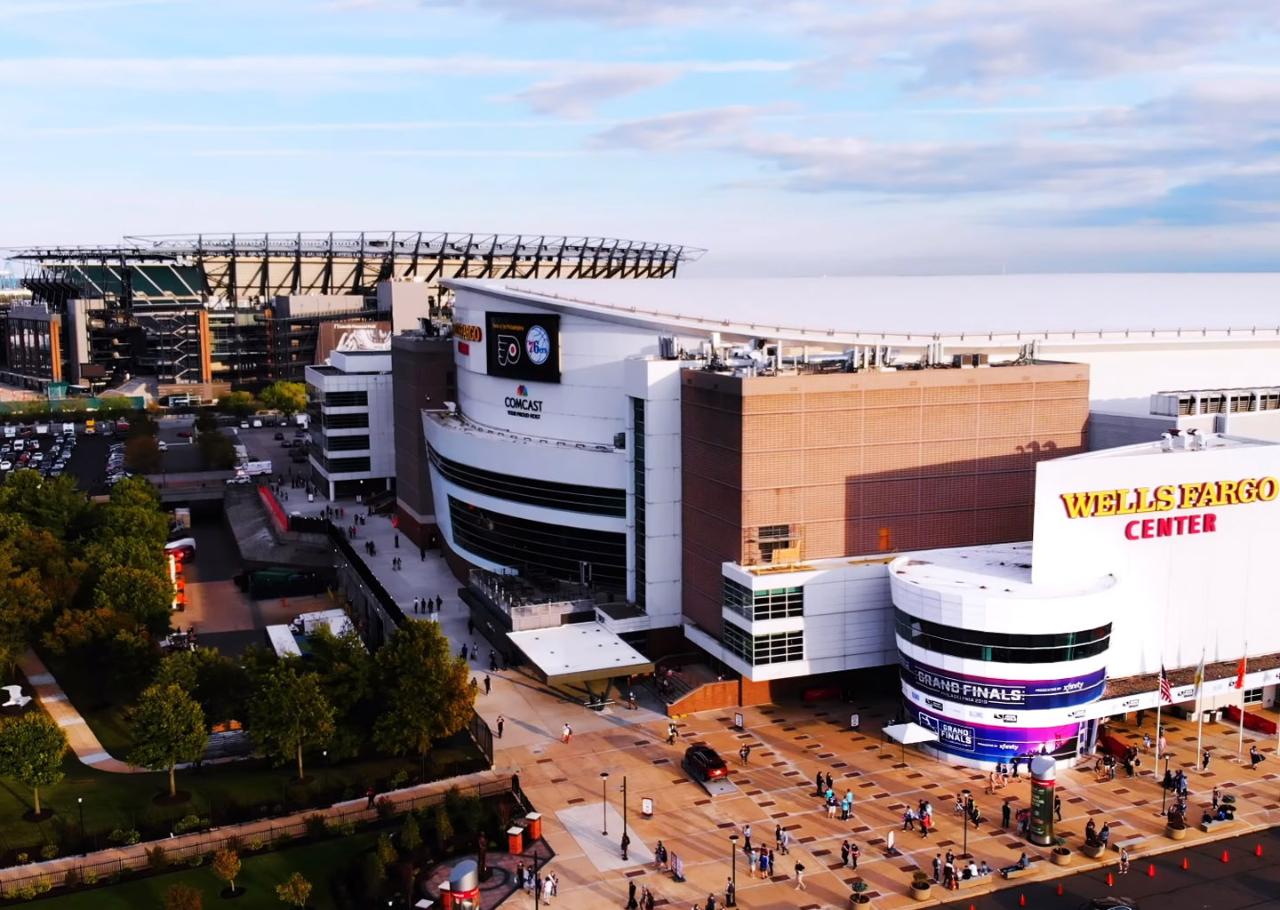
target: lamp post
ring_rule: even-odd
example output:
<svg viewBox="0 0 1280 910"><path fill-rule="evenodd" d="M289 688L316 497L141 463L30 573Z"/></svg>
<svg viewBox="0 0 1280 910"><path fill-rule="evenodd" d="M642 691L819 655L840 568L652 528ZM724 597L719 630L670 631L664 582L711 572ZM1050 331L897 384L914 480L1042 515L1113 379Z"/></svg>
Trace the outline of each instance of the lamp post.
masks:
<svg viewBox="0 0 1280 910"><path fill-rule="evenodd" d="M602 836L608 836L607 825L607 782L609 775L607 771L601 771L600 776L602 787Z"/></svg>
<svg viewBox="0 0 1280 910"><path fill-rule="evenodd" d="M533 880L533 886L535 902L535 910L538 910L539 906L541 887L540 889L537 875L538 863L538 846L536 841L533 846L532 867L531 873Z"/></svg>
<svg viewBox="0 0 1280 910"><path fill-rule="evenodd" d="M1163 783L1164 777L1162 777L1162 815L1167 815L1167 809L1168 787L1165 787ZM1170 759L1167 753L1164 757L1165 763L1164 775L1167 776L1169 771L1169 765Z"/></svg>
<svg viewBox="0 0 1280 910"><path fill-rule="evenodd" d="M964 810L962 814L963 842L962 853L962 857L968 858L967 841L968 828L970 817L971 798L970 791L966 789L962 791L964 802Z"/></svg>
<svg viewBox="0 0 1280 910"><path fill-rule="evenodd" d="M628 831L628 802L627 779L626 775L624 775L621 791L623 796L623 804L624 808L623 817L623 837L626 838Z"/></svg>
<svg viewBox="0 0 1280 910"><path fill-rule="evenodd" d="M81 842L82 854L87 854L87 840L84 823L83 808L83 797L78 795L77 800L79 815L80 836Z"/></svg>
<svg viewBox="0 0 1280 910"><path fill-rule="evenodd" d="M736 907L736 861L737 845L739 837L736 833L729 836L731 847L731 883L732 889L730 894L726 895L726 907Z"/></svg>

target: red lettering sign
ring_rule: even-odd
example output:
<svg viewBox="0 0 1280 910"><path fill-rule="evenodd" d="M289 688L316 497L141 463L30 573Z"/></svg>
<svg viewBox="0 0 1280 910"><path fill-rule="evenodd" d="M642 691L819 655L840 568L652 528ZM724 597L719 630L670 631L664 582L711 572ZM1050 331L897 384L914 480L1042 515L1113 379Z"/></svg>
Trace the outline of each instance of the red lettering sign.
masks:
<svg viewBox="0 0 1280 910"><path fill-rule="evenodd" d="M1216 513L1203 513L1186 516L1174 516L1155 519L1134 520L1127 523L1123 531L1127 540L1137 540L1216 532Z"/></svg>

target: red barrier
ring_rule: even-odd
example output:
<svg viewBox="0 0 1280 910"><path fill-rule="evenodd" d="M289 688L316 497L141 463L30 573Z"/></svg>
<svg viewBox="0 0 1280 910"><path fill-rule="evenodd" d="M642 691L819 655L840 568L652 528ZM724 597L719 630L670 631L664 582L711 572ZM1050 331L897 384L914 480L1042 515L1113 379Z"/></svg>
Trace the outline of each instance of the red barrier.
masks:
<svg viewBox="0 0 1280 910"><path fill-rule="evenodd" d="M1275 735L1277 731L1277 726L1276 722L1264 716L1246 712L1244 722L1245 729L1270 735ZM1239 723L1240 709L1235 706L1229 706L1224 709L1225 716L1233 722Z"/></svg>
<svg viewBox="0 0 1280 910"><path fill-rule="evenodd" d="M278 532L288 531L288 519L280 503L272 491L267 486L259 486L258 491L263 504L276 526Z"/></svg>

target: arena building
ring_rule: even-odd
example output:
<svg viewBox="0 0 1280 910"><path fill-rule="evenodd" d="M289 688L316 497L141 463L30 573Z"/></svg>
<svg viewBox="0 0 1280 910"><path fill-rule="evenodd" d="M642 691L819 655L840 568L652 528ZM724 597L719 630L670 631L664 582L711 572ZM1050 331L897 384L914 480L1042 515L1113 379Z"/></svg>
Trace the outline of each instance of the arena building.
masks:
<svg viewBox="0 0 1280 910"><path fill-rule="evenodd" d="M842 684L848 671L902 664L904 699L935 726L968 720L977 765L1034 745L1065 755L1099 711L1149 702L1161 662L1181 682L1201 656L1186 643L1206 641L1210 676L1245 652L1244 629L1261 623L1265 567L1243 535L1271 520L1272 439L1280 439L1280 400L1273 393L1280 336L1273 309L1280 277L1267 275L1082 275L663 282L447 281L455 296L452 338L415 353L412 339L392 352L435 371L414 380L433 400L418 404L429 473L413 515L421 539L442 545L480 624L499 636L590 620L655 659L697 648L710 662L741 676L740 703L768 700L777 688ZM1254 497L1248 505L1138 514L1159 487L1234 481L1222 497ZM1275 632L1249 636L1250 692L1274 699ZM1250 595L1216 596L1217 569L1182 577L1202 554L1215 567L1231 562ZM1006 660L983 656L991 642L965 639L967 631L1008 637ZM1098 427L1128 446L1092 452ZM1004 692L1017 689L1027 705L997 713ZM1068 492L1083 516L1061 517ZM1017 736L979 734L977 720Z"/></svg>
<svg viewBox="0 0 1280 910"><path fill-rule="evenodd" d="M276 379L302 380L305 367L322 362L330 349L325 340L335 323L371 323L390 332L417 328L422 320L448 314L449 292L440 286L445 278L661 278L674 276L680 263L696 258L703 250L612 238L411 232L204 234L128 238L114 246L32 248L16 252L12 258L28 268L22 283L34 296L10 327L6 313L0 312L0 381L41 390L56 382L90 391L133 375L154 377L163 391L190 392L196 386L209 398L232 387L255 388Z"/></svg>

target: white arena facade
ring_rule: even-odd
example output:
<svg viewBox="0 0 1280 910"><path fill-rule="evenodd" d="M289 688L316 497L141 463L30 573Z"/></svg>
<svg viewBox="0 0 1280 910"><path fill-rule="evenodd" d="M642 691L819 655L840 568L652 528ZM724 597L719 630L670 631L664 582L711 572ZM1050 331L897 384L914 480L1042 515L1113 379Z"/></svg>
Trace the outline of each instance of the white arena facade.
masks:
<svg viewBox="0 0 1280 910"><path fill-rule="evenodd" d="M651 659L693 646L749 683L796 683L898 663L904 701L919 722L934 730L948 759L980 767L1042 749L1065 760L1090 746L1103 717L1156 707L1158 670L1168 667L1179 708L1193 697L1190 678L1203 653L1209 669L1203 707L1239 704L1234 662L1247 654L1246 701L1273 703L1280 678L1280 627L1271 604L1275 570L1268 558L1280 527L1280 275L1177 274L668 281L453 280L456 400L423 413L436 525L456 573L490 603L510 632L586 619L635 645ZM742 503L778 502L778 526L794 530L774 549L743 519L743 554L716 563L726 588L756 598L754 607L726 603L711 617L694 600L700 548L711 535L732 538L735 529L697 525L689 508L692 373L741 390L763 381L807 383L833 368L875 384L889 377L905 390L948 369L955 386L1015 369L1048 370L1079 364L1088 383L1086 442L1071 451L1035 450L1026 504L1030 535L972 546L813 553L784 514L787 500L741 480ZM789 489L804 470L779 458L777 487ZM967 520L959 511L928 514L927 521ZM1036 425L1034 400L1014 408ZM995 434L999 410L982 412Z"/></svg>

